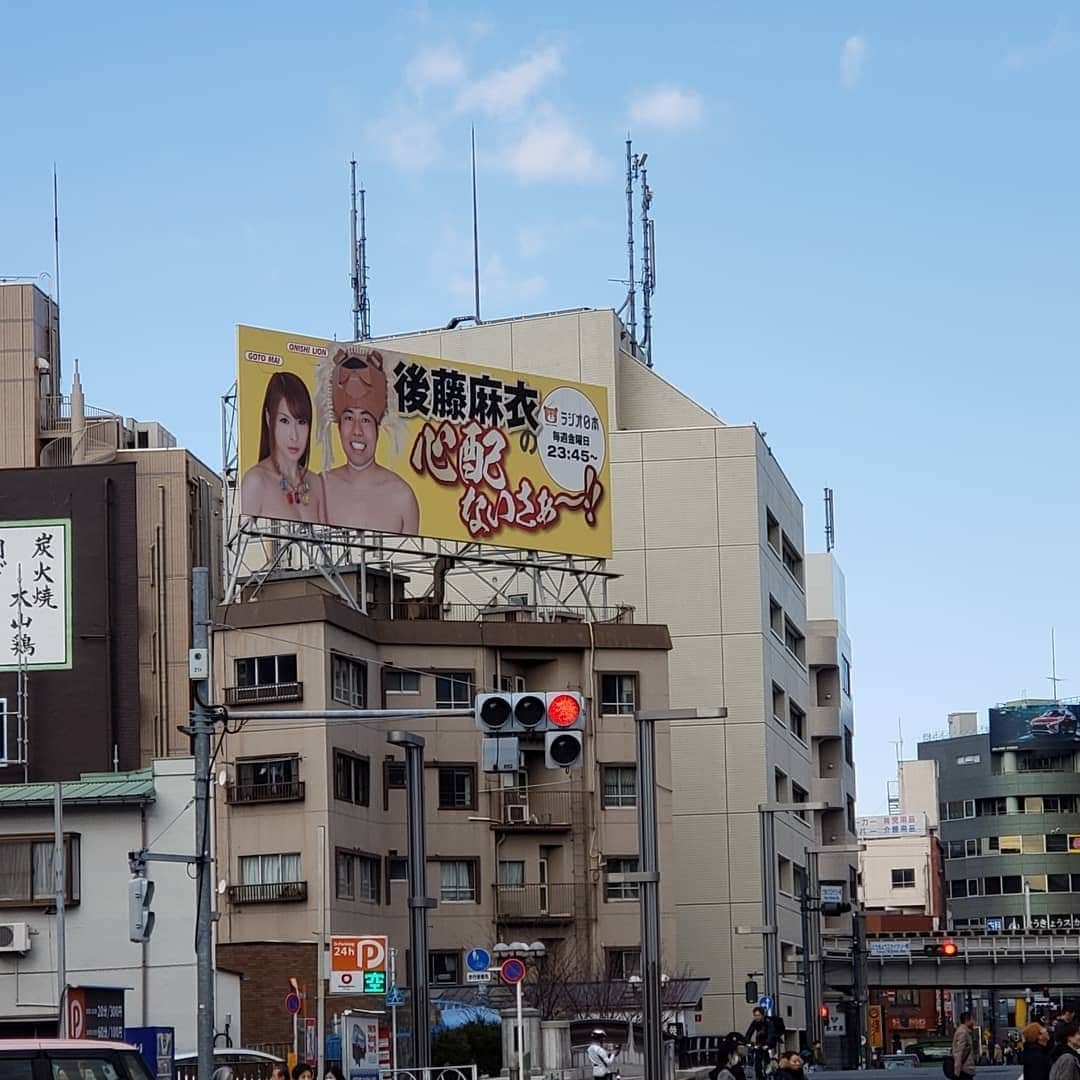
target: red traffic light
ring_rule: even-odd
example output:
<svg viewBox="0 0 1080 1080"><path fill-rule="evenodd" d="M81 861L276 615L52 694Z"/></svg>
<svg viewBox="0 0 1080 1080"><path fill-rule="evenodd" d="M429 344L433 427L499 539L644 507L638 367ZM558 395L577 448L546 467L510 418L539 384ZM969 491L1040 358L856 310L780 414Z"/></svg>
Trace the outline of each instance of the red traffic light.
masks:
<svg viewBox="0 0 1080 1080"><path fill-rule="evenodd" d="M818 1015L823 1020L828 1020L830 1013L829 1007L825 1004L821 1004L818 1009Z"/></svg>
<svg viewBox="0 0 1080 1080"><path fill-rule="evenodd" d="M581 713L581 708L577 699L569 694L560 694L551 698L547 705L548 718L558 728L570 727L576 723Z"/></svg>
<svg viewBox="0 0 1080 1080"><path fill-rule="evenodd" d="M952 957L957 955L959 951L958 945L952 939L946 939L941 946L941 955L948 957Z"/></svg>

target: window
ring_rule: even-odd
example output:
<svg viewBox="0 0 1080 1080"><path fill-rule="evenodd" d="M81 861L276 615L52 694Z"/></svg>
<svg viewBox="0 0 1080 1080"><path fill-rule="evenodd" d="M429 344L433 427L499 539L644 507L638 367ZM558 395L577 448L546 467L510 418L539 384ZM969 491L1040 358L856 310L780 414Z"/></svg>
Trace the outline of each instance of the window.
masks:
<svg viewBox="0 0 1080 1080"><path fill-rule="evenodd" d="M1043 874L1024 875L1024 883L1028 891L1035 893L1037 892L1042 893L1047 891L1047 875Z"/></svg>
<svg viewBox="0 0 1080 1080"><path fill-rule="evenodd" d="M988 896L997 895L1001 895L1002 891L1002 879L997 876L983 878L983 883L984 895Z"/></svg>
<svg viewBox="0 0 1080 1080"><path fill-rule="evenodd" d="M770 510L766 510L766 526L767 542L779 556L781 545L781 532L778 520L777 520Z"/></svg>
<svg viewBox="0 0 1080 1080"><path fill-rule="evenodd" d="M786 647L801 663L805 663L805 637L802 633L790 620L785 617L784 622L784 639Z"/></svg>
<svg viewBox="0 0 1080 1080"><path fill-rule="evenodd" d="M1042 854L1044 851L1044 836L1041 834L1027 834L1021 837L1023 854Z"/></svg>
<svg viewBox="0 0 1080 1080"><path fill-rule="evenodd" d="M1022 849L1020 836L1002 836L998 838L999 846L999 853L1003 855L1021 854Z"/></svg>
<svg viewBox="0 0 1080 1080"><path fill-rule="evenodd" d="M977 800L977 816L995 816L1004 815L1008 812L1007 807L1007 801L1005 797L992 797Z"/></svg>
<svg viewBox="0 0 1080 1080"><path fill-rule="evenodd" d="M333 700L354 708L364 708L366 703L367 667L365 662L351 658L334 654L331 658L332 678L332 696Z"/></svg>
<svg viewBox="0 0 1080 1080"><path fill-rule="evenodd" d="M477 899L476 890L477 866L474 860L440 861L440 900L445 903L475 903Z"/></svg>
<svg viewBox="0 0 1080 1080"><path fill-rule="evenodd" d="M785 535L782 539L782 560L785 567L794 579L802 586L803 580L803 558Z"/></svg>
<svg viewBox="0 0 1080 1080"><path fill-rule="evenodd" d="M891 870L891 882L892 888L915 888L915 868L895 868Z"/></svg>
<svg viewBox="0 0 1080 1080"><path fill-rule="evenodd" d="M956 758L956 766L964 766L978 764L981 762L981 754L969 754L967 755L961 755Z"/></svg>
<svg viewBox="0 0 1080 1080"><path fill-rule="evenodd" d="M50 907L55 900L54 856L54 841L52 835L0 838L0 907ZM80 901L80 837L76 834L65 834L64 841L66 857L65 877L67 902L74 904Z"/></svg>
<svg viewBox="0 0 1080 1080"><path fill-rule="evenodd" d="M995 836L987 838L987 844L989 852L999 852L999 838Z"/></svg>
<svg viewBox="0 0 1080 1080"><path fill-rule="evenodd" d="M499 860L497 872L499 886L523 887L525 883L525 862L521 860Z"/></svg>
<svg viewBox="0 0 1080 1080"><path fill-rule="evenodd" d="M783 610L780 604L770 595L769 600L769 621L772 632L779 638L783 638Z"/></svg>
<svg viewBox="0 0 1080 1080"><path fill-rule="evenodd" d="M977 857L980 853L978 839L967 839L965 842L965 857Z"/></svg>
<svg viewBox="0 0 1080 1080"><path fill-rule="evenodd" d="M601 674L601 713L605 715L632 715L636 709L636 676L632 674Z"/></svg>
<svg viewBox="0 0 1080 1080"><path fill-rule="evenodd" d="M772 685L772 704L773 716L775 720L782 724L784 722L785 698L785 690L774 682Z"/></svg>
<svg viewBox="0 0 1080 1080"><path fill-rule="evenodd" d="M1004 875L1002 878L1002 895L1019 895L1022 891L1021 877L1017 875Z"/></svg>
<svg viewBox="0 0 1080 1080"><path fill-rule="evenodd" d="M948 859L959 859L965 857L965 848L964 841L948 841L945 845L945 857Z"/></svg>
<svg viewBox="0 0 1080 1080"><path fill-rule="evenodd" d="M301 853L275 853L271 854L240 856L239 865L241 883L245 885L268 885L299 882L303 880L301 874Z"/></svg>
<svg viewBox="0 0 1080 1080"><path fill-rule="evenodd" d="M472 705L472 672L458 672L443 672L435 674L435 708L464 708Z"/></svg>
<svg viewBox="0 0 1080 1080"><path fill-rule="evenodd" d="M1047 886L1049 892L1057 892L1062 893L1070 891L1070 885L1069 874L1047 874Z"/></svg>
<svg viewBox="0 0 1080 1080"><path fill-rule="evenodd" d="M336 799L363 806L369 806L370 784L370 767L368 758L334 749L334 795Z"/></svg>
<svg viewBox="0 0 1080 1080"><path fill-rule="evenodd" d="M476 765L439 766L438 775L439 809L476 809Z"/></svg>
<svg viewBox="0 0 1080 1080"><path fill-rule="evenodd" d="M636 765L604 765L603 770L603 805L605 809L618 808L634 808L637 803Z"/></svg>
<svg viewBox="0 0 1080 1080"><path fill-rule="evenodd" d="M967 881L964 879L958 879L948 882L950 898L966 898L968 895Z"/></svg>
<svg viewBox="0 0 1080 1080"><path fill-rule="evenodd" d="M901 988L894 991L895 998L894 998L896 1006L912 1006L916 1007L920 1004L919 993L918 989Z"/></svg>
<svg viewBox="0 0 1080 1080"><path fill-rule="evenodd" d="M848 765L854 767L855 763L853 749L853 735L851 730L845 727L843 735L844 741L844 757Z"/></svg>
<svg viewBox="0 0 1080 1080"><path fill-rule="evenodd" d="M791 785L791 801L796 804L805 803L809 800L809 793L792 780ZM796 815L803 821L807 820L805 811L799 811Z"/></svg>
<svg viewBox="0 0 1080 1080"><path fill-rule="evenodd" d="M846 806L847 828L849 833L853 834L857 834L855 807L855 800L850 796L846 796Z"/></svg>
<svg viewBox="0 0 1080 1080"><path fill-rule="evenodd" d="M338 899L359 900L378 902L380 887L380 868L378 859L369 855L338 849L336 853L336 895Z"/></svg>
<svg viewBox="0 0 1080 1080"><path fill-rule="evenodd" d="M408 878L408 862L406 857L392 854L387 857L387 877L390 882L396 882L398 881L407 882Z"/></svg>
<svg viewBox="0 0 1080 1080"><path fill-rule="evenodd" d="M624 981L641 974L641 953L640 948L617 948L608 950L608 975L611 980Z"/></svg>
<svg viewBox="0 0 1080 1080"><path fill-rule="evenodd" d="M777 803L785 803L789 801L788 796L788 776L782 771L776 768L774 779L774 798Z"/></svg>
<svg viewBox="0 0 1080 1080"><path fill-rule="evenodd" d="M806 874L804 868L797 864L793 864L792 873L792 881L793 897L802 898L807 887Z"/></svg>
<svg viewBox="0 0 1080 1080"><path fill-rule="evenodd" d="M1068 836L1064 833L1045 834L1045 849L1047 853L1059 853L1068 851Z"/></svg>
<svg viewBox="0 0 1080 1080"><path fill-rule="evenodd" d="M1028 797L1024 799L1024 813L1029 814L1043 814L1043 801L1041 797Z"/></svg>
<svg viewBox="0 0 1080 1080"><path fill-rule="evenodd" d="M608 857L606 861L605 892L605 900L612 901L637 900L639 895L639 885L635 882L618 883L610 881L608 875L634 873L638 871L638 857L634 857Z"/></svg>
<svg viewBox="0 0 1080 1080"><path fill-rule="evenodd" d="M841 657L841 686L843 693L850 697L852 693L852 669L851 664L848 658L842 654Z"/></svg>
<svg viewBox="0 0 1080 1080"><path fill-rule="evenodd" d="M420 690L420 673L415 671L407 671L395 668L385 668L383 677L386 693L407 694L418 694Z"/></svg>
<svg viewBox="0 0 1080 1080"><path fill-rule="evenodd" d="M806 742L806 712L793 701L789 700L789 724L792 734L801 741Z"/></svg>
<svg viewBox="0 0 1080 1080"><path fill-rule="evenodd" d="M297 682L297 657L295 653L266 656L239 658L235 661L236 684L240 687L265 686Z"/></svg>
<svg viewBox="0 0 1080 1080"><path fill-rule="evenodd" d="M294 756L241 759L236 762L236 786L241 789L278 787L297 783L299 779L299 756Z"/></svg>
<svg viewBox="0 0 1080 1080"><path fill-rule="evenodd" d="M1070 891L1075 893L1080 892L1080 874L1075 874L1070 874Z"/></svg>
<svg viewBox="0 0 1080 1080"><path fill-rule="evenodd" d="M1056 813L1061 812L1061 801L1059 797L1049 796L1043 796L1044 813Z"/></svg>
<svg viewBox="0 0 1080 1080"><path fill-rule="evenodd" d="M384 781L387 789L405 789L407 785L406 767L404 762L394 759L387 759L384 763Z"/></svg>
<svg viewBox="0 0 1080 1080"><path fill-rule="evenodd" d="M460 953L453 951L429 951L429 979L433 985L459 985L461 981L460 974Z"/></svg>
<svg viewBox="0 0 1080 1080"><path fill-rule="evenodd" d="M787 895L793 895L794 881L793 866L792 861L783 856L778 856L778 870L777 879L779 891Z"/></svg>

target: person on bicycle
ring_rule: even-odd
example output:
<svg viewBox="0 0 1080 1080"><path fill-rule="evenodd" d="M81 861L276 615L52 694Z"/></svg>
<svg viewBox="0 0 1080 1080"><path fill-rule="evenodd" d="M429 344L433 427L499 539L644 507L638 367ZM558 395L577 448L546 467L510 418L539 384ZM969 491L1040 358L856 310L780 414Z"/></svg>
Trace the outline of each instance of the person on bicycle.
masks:
<svg viewBox="0 0 1080 1080"><path fill-rule="evenodd" d="M608 1050L606 1045L607 1035L606 1031L602 1029L594 1029L591 1034L591 1042L587 1049L587 1056L592 1069L593 1080L601 1080L616 1075L614 1064L618 1050Z"/></svg>
<svg viewBox="0 0 1080 1080"><path fill-rule="evenodd" d="M785 1033L785 1026L780 1016L767 1016L763 1008L758 1006L753 1009L753 1019L746 1033L746 1041L749 1045L753 1056L755 1077L760 1080L764 1077L770 1060L771 1052L776 1050Z"/></svg>

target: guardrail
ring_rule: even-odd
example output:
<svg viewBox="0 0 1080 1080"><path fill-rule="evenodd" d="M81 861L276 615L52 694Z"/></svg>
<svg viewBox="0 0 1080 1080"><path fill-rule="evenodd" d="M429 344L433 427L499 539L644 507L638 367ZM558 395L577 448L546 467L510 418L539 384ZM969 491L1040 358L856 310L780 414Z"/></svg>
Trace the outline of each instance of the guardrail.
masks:
<svg viewBox="0 0 1080 1080"><path fill-rule="evenodd" d="M634 607L626 605L606 606L560 605L445 603L441 604L426 598L408 598L400 601L369 603L367 613L371 618L413 621L560 623L634 623Z"/></svg>
<svg viewBox="0 0 1080 1080"><path fill-rule="evenodd" d="M578 901L584 896L578 892L586 887L576 883L528 883L519 885L495 885L496 920L501 922L532 923L566 922L574 919Z"/></svg>
<svg viewBox="0 0 1080 1080"><path fill-rule="evenodd" d="M280 902L306 902L308 889L306 880L298 882L282 882L267 884L255 884L233 885L228 888L229 901L238 906L249 904Z"/></svg>
<svg viewBox="0 0 1080 1080"><path fill-rule="evenodd" d="M284 682L249 686L225 687L225 704L234 706L301 701L303 697L303 682Z"/></svg>
<svg viewBox="0 0 1080 1080"><path fill-rule="evenodd" d="M261 784L230 784L227 789L227 800L230 805L293 801L302 801L305 797L305 781L290 781Z"/></svg>

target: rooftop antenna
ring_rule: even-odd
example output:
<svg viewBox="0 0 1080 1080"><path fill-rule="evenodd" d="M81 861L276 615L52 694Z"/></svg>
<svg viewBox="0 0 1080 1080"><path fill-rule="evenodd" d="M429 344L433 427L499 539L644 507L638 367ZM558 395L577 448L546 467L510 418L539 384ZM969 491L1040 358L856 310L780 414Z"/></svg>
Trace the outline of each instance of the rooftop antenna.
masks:
<svg viewBox="0 0 1080 1080"><path fill-rule="evenodd" d="M353 294L353 340L367 340L371 338L370 319L370 304L367 287L368 273L366 254L366 230L365 191L362 186L359 190L359 236L358 231L357 186L356 181L356 162L354 158L350 161L351 181L350 238L351 262L351 286Z"/></svg>
<svg viewBox="0 0 1080 1080"><path fill-rule="evenodd" d="M651 298L655 290L654 232L652 219L649 214L653 193L647 182L647 172L645 168L647 154L642 154L638 162L641 179L641 201L643 246L642 265L642 273L643 341L646 367L653 368L651 331L652 327Z"/></svg>
<svg viewBox="0 0 1080 1080"><path fill-rule="evenodd" d="M826 552L832 552L835 544L834 496L832 487L826 487L824 491L825 513L825 530Z"/></svg>
<svg viewBox="0 0 1080 1080"><path fill-rule="evenodd" d="M626 180L627 226L628 276L628 290L627 299L624 305L628 310L628 322L632 351L637 346L636 327L636 271L634 249L634 210L633 203L634 189L633 185L636 178L638 161L632 150L632 141L628 133L626 144Z"/></svg>
<svg viewBox="0 0 1080 1080"><path fill-rule="evenodd" d="M52 359L56 367L52 384L54 388L61 388L61 378L59 344L60 270L59 226L58 207L58 183L56 163L54 161L53 172L54 230L54 268L56 319L56 341L54 347Z"/></svg>
<svg viewBox="0 0 1080 1080"><path fill-rule="evenodd" d="M356 162L354 158L350 162L350 175L351 179L350 192L351 197L350 216L350 283L353 297L352 310L353 332L353 340L359 340L360 334L360 286L358 257L359 253L357 238L357 198L356 175Z"/></svg>
<svg viewBox="0 0 1080 1080"><path fill-rule="evenodd" d="M471 126L471 167L472 189L473 239L474 273L474 320L477 325L481 324L480 307L480 288L478 242L477 176L476 161L475 128Z"/></svg>
<svg viewBox="0 0 1080 1080"><path fill-rule="evenodd" d="M1048 679L1052 683L1053 693L1053 698L1055 702L1060 700L1058 693L1058 683L1067 680L1057 675L1056 664L1056 653L1055 632L1054 628L1051 628L1051 652L1052 672Z"/></svg>

